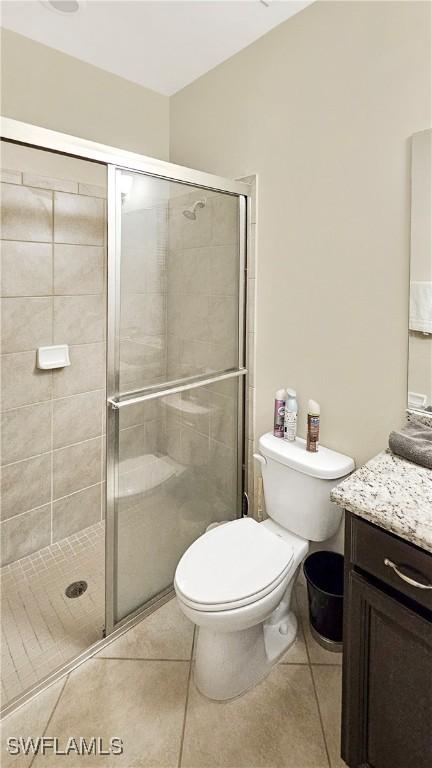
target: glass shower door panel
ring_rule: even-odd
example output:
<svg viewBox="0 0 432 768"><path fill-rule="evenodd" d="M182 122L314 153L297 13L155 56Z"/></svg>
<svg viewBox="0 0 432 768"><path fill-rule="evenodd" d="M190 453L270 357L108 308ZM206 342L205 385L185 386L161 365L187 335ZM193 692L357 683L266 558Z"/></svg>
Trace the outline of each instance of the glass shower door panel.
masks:
<svg viewBox="0 0 432 768"><path fill-rule="evenodd" d="M212 522L233 519L238 508L238 396L239 378L153 399L126 407L119 412L119 463L116 560L117 568L116 622L168 588L172 583L177 563L186 549Z"/></svg>
<svg viewBox="0 0 432 768"><path fill-rule="evenodd" d="M121 264L120 269L119 392L124 393L169 381L238 367L239 204L237 196L214 192L137 173L118 171L121 194Z"/></svg>
<svg viewBox="0 0 432 768"><path fill-rule="evenodd" d="M243 386L241 377L214 382L213 378L239 369L239 327L244 324L240 304L240 197L121 169L116 170L117 204L117 267L116 278L117 358L116 398L122 406L109 417L115 426L114 497L114 625L171 587L177 563L186 549L212 522L236 518L240 507L239 456L239 393Z"/></svg>

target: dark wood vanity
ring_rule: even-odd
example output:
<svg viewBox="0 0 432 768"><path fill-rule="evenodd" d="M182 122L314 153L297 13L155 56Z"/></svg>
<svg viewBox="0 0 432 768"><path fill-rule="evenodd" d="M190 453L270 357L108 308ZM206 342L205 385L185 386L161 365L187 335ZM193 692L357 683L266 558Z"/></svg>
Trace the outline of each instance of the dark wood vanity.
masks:
<svg viewBox="0 0 432 768"><path fill-rule="evenodd" d="M432 768L432 587L432 554L355 515L346 512L345 556L344 639L342 725L342 757L350 768Z"/></svg>

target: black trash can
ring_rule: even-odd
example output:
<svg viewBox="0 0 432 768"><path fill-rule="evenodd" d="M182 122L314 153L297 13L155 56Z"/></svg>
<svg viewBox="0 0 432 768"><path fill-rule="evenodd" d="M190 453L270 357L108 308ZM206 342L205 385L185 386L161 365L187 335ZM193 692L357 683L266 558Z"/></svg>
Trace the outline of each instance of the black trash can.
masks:
<svg viewBox="0 0 432 768"><path fill-rule="evenodd" d="M304 561L303 568L307 583L309 607L309 614L312 634L318 643L328 650L338 652L342 652L343 622L343 596L344 574L344 557L340 553L329 551L318 551L309 555Z"/></svg>

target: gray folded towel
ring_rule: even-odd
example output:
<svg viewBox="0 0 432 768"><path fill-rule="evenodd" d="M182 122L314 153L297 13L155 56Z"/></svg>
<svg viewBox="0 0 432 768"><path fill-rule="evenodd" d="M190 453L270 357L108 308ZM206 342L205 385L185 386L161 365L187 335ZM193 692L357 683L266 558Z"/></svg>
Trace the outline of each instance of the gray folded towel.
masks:
<svg viewBox="0 0 432 768"><path fill-rule="evenodd" d="M419 465L432 469L432 429L419 422L413 421L408 422L407 426L398 431L391 431L389 438L389 446L392 452L402 457Z"/></svg>

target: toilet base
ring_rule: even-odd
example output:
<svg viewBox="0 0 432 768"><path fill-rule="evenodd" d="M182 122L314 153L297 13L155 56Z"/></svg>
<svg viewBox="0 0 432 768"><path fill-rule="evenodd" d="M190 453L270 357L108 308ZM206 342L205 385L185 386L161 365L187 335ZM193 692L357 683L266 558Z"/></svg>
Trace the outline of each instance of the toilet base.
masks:
<svg viewBox="0 0 432 768"><path fill-rule="evenodd" d="M216 700L225 700L235 698L243 694L265 677L293 643L297 635L297 619L291 610L278 620L271 619L265 622L243 630L225 633L215 632L205 627L199 627L197 643L194 679L196 687L205 697Z"/></svg>

